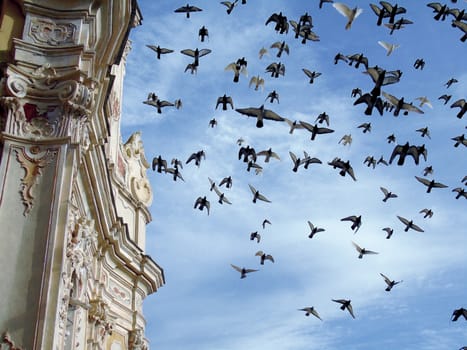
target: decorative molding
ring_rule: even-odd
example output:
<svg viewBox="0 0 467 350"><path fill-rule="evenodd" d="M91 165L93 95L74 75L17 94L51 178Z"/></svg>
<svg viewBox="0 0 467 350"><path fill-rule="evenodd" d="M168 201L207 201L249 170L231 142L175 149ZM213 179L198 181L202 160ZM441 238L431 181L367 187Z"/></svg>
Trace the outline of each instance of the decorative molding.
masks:
<svg viewBox="0 0 467 350"><path fill-rule="evenodd" d="M118 300L129 307L131 307L131 299L128 291L120 287L116 282L111 279L109 282L109 288L110 294L116 298Z"/></svg>
<svg viewBox="0 0 467 350"><path fill-rule="evenodd" d="M21 180L21 187L20 194L25 208L23 215L25 216L29 213L33 206L35 198L34 189L38 182L42 173L42 169L46 167L49 163L53 161L58 152L57 150L49 149L42 150L40 146L31 146L27 151L26 148L21 148L16 150L17 160L25 171L25 175Z"/></svg>
<svg viewBox="0 0 467 350"><path fill-rule="evenodd" d="M3 350L23 350L22 347L19 347L15 345L8 332L9 331L5 331L2 335L1 339L0 340L0 349Z"/></svg>
<svg viewBox="0 0 467 350"><path fill-rule="evenodd" d="M53 46L58 46L66 44L77 44L76 39L77 28L75 24L71 23L63 23L55 22L49 19L33 17L30 23L28 35L37 43L46 44Z"/></svg>

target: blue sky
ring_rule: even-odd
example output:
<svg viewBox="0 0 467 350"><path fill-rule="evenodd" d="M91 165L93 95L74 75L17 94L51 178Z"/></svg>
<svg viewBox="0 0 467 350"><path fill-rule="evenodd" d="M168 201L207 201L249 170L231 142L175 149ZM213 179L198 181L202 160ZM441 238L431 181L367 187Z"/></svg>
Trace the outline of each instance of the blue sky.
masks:
<svg viewBox="0 0 467 350"><path fill-rule="evenodd" d="M218 1L199 0L190 4L204 9L187 17L173 10L186 4L172 1L139 1L144 23L131 32L132 50L128 57L124 92L122 126L123 140L135 131L141 131L147 158L181 159L184 163L192 153L202 150L207 154L198 168L192 162L179 169L185 181L173 181L170 174L148 172L155 196L151 209L153 220L148 226L146 251L164 268L166 285L145 300L146 334L153 349L330 349L456 349L467 345L466 321L450 322L453 309L467 306L467 222L465 197L456 200L452 188L464 187L461 181L467 173L466 146L455 147L451 138L466 133L466 120L455 118L459 110L448 107L459 98L467 98L466 44L459 41L463 33L446 21L434 21L432 10L422 1L399 1L408 11L401 16L414 22L390 35L387 27L376 25L377 18L366 1L345 2L364 11L346 31L346 19L329 3L318 9L319 1L281 0L248 0L244 6L239 2L230 15ZM368 93L374 84L364 70L333 60L338 51L346 55L364 53L371 65L404 72L399 83L382 87L384 91L418 105L417 97L427 96L434 108L422 107L424 114L411 113L394 117L391 113L364 115L364 105L353 106L352 89L359 88ZM290 135L287 123L266 120L263 128L255 128L255 121L232 110L215 109L217 98L225 94L232 97L234 108L265 107L288 119L313 123L319 114L327 112L334 133L319 135L312 142L308 131L300 128ZM301 44L290 29L288 34L275 33L274 24L264 25L271 14L281 12L291 21L308 12L320 41ZM416 166L410 157L401 165L367 167L363 162L367 156L389 159L395 143L387 144L386 137L393 133L397 144L425 145L429 155ZM238 159L238 138L257 151L272 149L282 158L265 164L261 156L256 162L264 168L261 174L246 171L246 164ZM209 177L217 183L225 176L233 177L233 187L221 189L233 205L217 203L217 195L210 191ZM154 108L143 103L150 91L170 102L181 99L183 108L166 107L159 115ZM201 59L196 75L183 70L193 60L179 51L196 48L213 50ZM289 151L301 156L304 151L323 162L294 172ZM351 162L357 181L342 176L328 164L335 156ZM233 83L233 72L223 69L242 56L248 60L248 76L241 75L239 83ZM426 187L416 180L430 164L434 174L425 176L449 186L426 194ZM274 79L265 70L268 64L279 61L286 66L285 75ZM210 214L192 208L198 196L207 196L211 204ZM397 215L414 220L425 232L405 231ZM351 299L356 318L352 318L331 299ZM278 40L288 43L291 52L279 58L270 46ZM356 234L342 218L361 214L363 223ZM259 189L271 202L253 202L248 183ZM175 51L158 59L146 45L159 45ZM259 75L265 79L264 91L248 87L250 78ZM351 241L379 253L360 258ZM384 41L401 45L389 57L377 41ZM259 270L242 279L230 264ZM259 264L258 249L274 256L275 263ZM387 293L381 273L401 282ZM302 67L323 73L310 85ZM326 230L309 239L308 221ZM324 321L297 310L313 305ZM203 25L209 29L209 38L203 44L196 35ZM384 203L381 185L399 196ZM271 90L278 91L281 103L264 101ZM338 142L346 134L352 135L353 144L344 146ZM412 67L418 57L427 62L423 71ZM431 140L414 130L429 126ZM255 230L263 236L259 244L248 238ZM443 94L453 95L447 106L437 99ZM418 212L427 207L435 213L430 219ZM371 121L371 132L363 133L359 125ZM382 228L393 227L394 235L388 240ZM258 53L263 46L270 52L260 60ZM459 82L447 88L444 83L455 77ZM464 0L447 6L466 8ZM215 128L207 126L212 117L219 122ZM266 217L273 225L260 226Z"/></svg>

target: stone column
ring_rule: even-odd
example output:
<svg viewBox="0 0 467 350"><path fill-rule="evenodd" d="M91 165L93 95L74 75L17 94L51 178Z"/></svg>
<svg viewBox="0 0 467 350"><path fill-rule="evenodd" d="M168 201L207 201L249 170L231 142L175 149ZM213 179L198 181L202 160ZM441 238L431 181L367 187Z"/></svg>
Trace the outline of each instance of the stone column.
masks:
<svg viewBox="0 0 467 350"><path fill-rule="evenodd" d="M93 107L95 84L79 67L80 60L87 61L84 46L79 44L79 35L83 36L84 11L72 18L58 18L57 12L47 10L30 2L24 2L22 6L25 16L23 38L13 38L13 55L15 62L7 65L2 74L0 93L1 130L0 187L0 221L1 225L0 264L3 270L0 290L0 332L6 332L4 337L18 349L51 349L56 325L60 281L66 244L66 229L72 180L76 174L82 157L89 148L89 121Z"/></svg>

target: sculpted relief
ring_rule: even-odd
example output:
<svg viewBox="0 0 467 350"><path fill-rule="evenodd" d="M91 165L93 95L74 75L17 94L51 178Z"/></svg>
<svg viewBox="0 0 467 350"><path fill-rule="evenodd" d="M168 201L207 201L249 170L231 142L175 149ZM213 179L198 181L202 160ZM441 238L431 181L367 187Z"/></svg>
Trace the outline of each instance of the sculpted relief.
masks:
<svg viewBox="0 0 467 350"><path fill-rule="evenodd" d="M152 203L152 192L150 183L146 175L146 170L150 167L145 157L143 145L140 132L136 132L131 135L127 142L123 146L123 153L128 165L127 169L128 173L128 185L133 195L144 204L148 206Z"/></svg>

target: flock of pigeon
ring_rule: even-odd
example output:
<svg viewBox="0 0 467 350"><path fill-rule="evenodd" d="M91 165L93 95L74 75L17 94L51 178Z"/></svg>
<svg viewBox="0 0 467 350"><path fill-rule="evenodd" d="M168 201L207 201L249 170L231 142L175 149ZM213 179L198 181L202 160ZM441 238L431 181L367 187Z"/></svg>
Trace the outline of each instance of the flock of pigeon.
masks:
<svg viewBox="0 0 467 350"><path fill-rule="evenodd" d="M367 116L391 114L395 117L411 113L424 114L423 106L433 107L427 97L418 97L418 105L402 97L397 97L383 91L386 86L399 83L403 75L401 70L388 70L378 65L371 66L363 53L345 54L338 52L331 60L336 65L346 64L362 70L371 80L371 89L364 91L356 87L351 93L356 109L361 104L366 105L363 114ZM233 98L225 94L217 98L215 108L225 111L229 109L235 110L239 116L254 117L256 127L261 128L267 123L280 123L287 125L290 135L299 129L309 133L312 142L319 136L336 132L330 126L330 116L323 112L313 122L301 120L291 120L262 105L235 109ZM280 12L265 18L265 26L272 27L278 37L292 36L303 44L321 40L313 24L312 16L306 12L295 21ZM373 169L377 166L402 166L409 161L416 165L427 161L428 151L424 144L397 143L395 134L387 136L387 143L395 145L387 159L367 156L362 163ZM414 23L406 17L410 15L404 7L380 0L378 4L369 3L376 25L387 27L390 35ZM294 172L324 163L337 170L339 175L358 181L350 161L336 157L326 163L304 151L302 156L289 151L290 169ZM174 181L186 181L182 175L183 167L192 162L199 167L207 155L203 149L192 153L185 161L173 157L170 162L160 154L152 159L152 170L158 173L171 175ZM454 8L457 1L451 0L452 5L431 2L426 6L433 11L435 21L449 20L453 28L462 32L461 42L465 42L467 38L467 14L464 9ZM246 170L261 174L263 167L258 161L261 156L266 164L273 159L280 160L280 156L270 148L258 151L239 137L238 160L245 164ZM362 12L361 8L348 6L331 0L319 0L319 10L331 6L346 18L344 29L349 30ZM208 177L211 192L215 193L220 204L232 204L225 194L232 186L233 180L230 175L217 182ZM181 54L191 57L192 61L187 64L185 71L195 75L204 56L211 54L211 49L181 49ZM457 111L453 118L462 119L467 111L466 99L460 96L454 97L445 93L438 97L440 101ZM430 164L423 169L423 177L415 176L415 180L426 188L426 192L451 187L432 178L433 168ZM242 76L248 76L248 61L244 56L225 65L225 72L233 72L233 83L238 84ZM150 92L144 103L155 108L159 114L166 107L183 108L182 100L178 99L173 102L161 99L155 92ZM289 55L290 49L285 40L278 40L268 48L259 48L258 61L273 52L278 59L283 55ZM264 73L275 79L285 75L286 67L284 63L274 62L265 66ZM467 199L467 176L464 176L451 190L455 199ZM193 208L210 214L211 202L205 194L194 201ZM411 230L425 232L413 219L397 216L405 231ZM362 215L351 215L340 219L351 223L350 229L356 234L362 224ZM175 13L183 13L188 18L203 10L199 7L188 4L174 10ZM249 88L263 91L266 79L260 73L249 80ZM247 0L220 1L229 16L237 6L247 5ZM347 310L354 319L356 317L350 299L331 299L339 304L341 310ZM173 54L174 50L156 45L146 45L156 53L156 59L161 60L162 55ZM253 203L259 201L272 202L261 192L249 183ZM308 82L312 84L323 74L307 68L301 68ZM378 253L351 241L359 258ZM243 267L231 264L232 268L237 271L242 279L259 269ZM463 134L452 137L454 147L467 147L467 138ZM267 261L274 263L274 257L258 249L255 255L259 257L261 266ZM403 281L396 281L381 273L387 292ZM321 320L321 316L312 305L298 309L307 316L312 315ZM384 187L380 187L383 202L397 198L396 194ZM467 320L467 310L462 307L453 311L451 321L457 321L461 316ZM265 101L272 105L279 102L279 93L274 90L266 95ZM397 49L398 45L378 40L389 56ZM312 239L316 234L325 230L308 221L310 231L308 238ZM197 34L201 43L210 36L207 26L202 26ZM426 127L415 130L422 138L430 139L430 129ZM412 69L421 70L425 69L425 59L417 58ZM346 134L338 142L344 146L352 145L352 135ZM372 123L368 122L358 126L364 134L371 132ZM425 219L433 216L433 211L427 207L419 211ZM257 231L251 233L250 239L260 243L261 236ZM386 238L390 239L395 229L385 226ZM446 89L458 82L454 77L445 82ZM209 127L214 128L219 122L214 118L209 121ZM264 219L263 228L271 221Z"/></svg>

